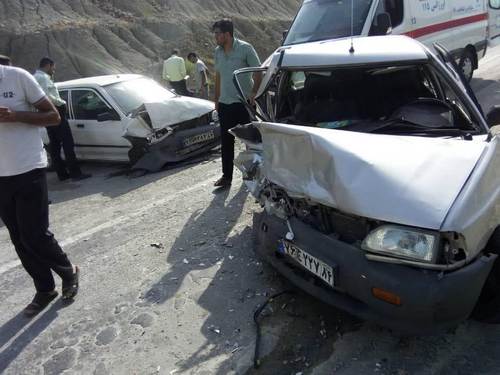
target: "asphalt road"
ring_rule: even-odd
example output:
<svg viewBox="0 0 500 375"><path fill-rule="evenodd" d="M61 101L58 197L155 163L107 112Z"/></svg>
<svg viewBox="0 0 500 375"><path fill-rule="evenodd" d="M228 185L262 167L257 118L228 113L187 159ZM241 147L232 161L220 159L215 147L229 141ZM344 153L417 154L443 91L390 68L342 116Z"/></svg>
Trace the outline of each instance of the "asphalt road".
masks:
<svg viewBox="0 0 500 375"><path fill-rule="evenodd" d="M252 214L257 208L238 177L230 191L215 194L211 185L220 175L220 160L215 153L199 163L136 178L124 176L117 165L85 164L84 169L94 174L93 178L77 183L60 183L50 174L51 220L52 230L72 259L82 268L81 291L74 303L68 307L57 301L35 319L27 321L20 312L33 296L32 283L19 264L4 227L0 226L0 373L13 374L138 374L332 374L360 374L376 372L383 374L498 374L500 370L500 326L482 324L469 320L453 331L431 337L411 337L399 335L323 304L304 294L286 295L271 304L263 319L262 361L260 371L252 369L255 334L253 311L271 295L291 288L288 283L253 256L250 238ZM500 48L489 51L474 79L473 85L485 110L500 101Z"/></svg>

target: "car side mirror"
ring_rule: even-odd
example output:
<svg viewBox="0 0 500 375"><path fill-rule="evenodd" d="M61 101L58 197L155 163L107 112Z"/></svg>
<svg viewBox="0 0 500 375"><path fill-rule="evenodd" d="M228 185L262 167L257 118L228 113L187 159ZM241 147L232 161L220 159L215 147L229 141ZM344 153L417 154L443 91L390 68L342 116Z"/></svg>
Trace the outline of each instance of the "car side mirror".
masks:
<svg viewBox="0 0 500 375"><path fill-rule="evenodd" d="M500 125L500 105L496 105L492 107L492 108L488 113L486 117L487 123L490 128L497 125Z"/></svg>
<svg viewBox="0 0 500 375"><path fill-rule="evenodd" d="M378 35L386 35L392 32L392 24L391 19L389 14L384 12L385 13L378 14L377 17L377 29L379 33Z"/></svg>
<svg viewBox="0 0 500 375"><path fill-rule="evenodd" d="M110 111L112 110L98 114L97 116L97 120L98 122L113 121L117 121L121 120L120 116L114 111Z"/></svg>

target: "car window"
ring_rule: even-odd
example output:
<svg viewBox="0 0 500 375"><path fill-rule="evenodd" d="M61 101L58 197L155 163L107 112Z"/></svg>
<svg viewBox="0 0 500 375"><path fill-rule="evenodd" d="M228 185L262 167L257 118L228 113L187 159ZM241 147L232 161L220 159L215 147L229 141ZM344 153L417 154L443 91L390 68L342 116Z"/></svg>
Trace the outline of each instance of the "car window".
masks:
<svg viewBox="0 0 500 375"><path fill-rule="evenodd" d="M372 24L370 31L370 35L384 35L386 32L386 30L380 30L378 23L378 16L382 13L386 13L389 15L391 23L391 27L394 28L402 24L404 17L404 4L403 0L382 0L379 4L374 18Z"/></svg>
<svg viewBox="0 0 500 375"><path fill-rule="evenodd" d="M342 0L310 0L304 2L297 15L289 31L285 40L284 45L288 45L313 41L344 37L352 35L360 35L363 29L367 16L372 4L372 0L351 0L354 2ZM351 18L353 21L351 30Z"/></svg>
<svg viewBox="0 0 500 375"><path fill-rule="evenodd" d="M496 9L500 9L500 0L490 0L489 3L491 8Z"/></svg>
<svg viewBox="0 0 500 375"><path fill-rule="evenodd" d="M116 83L103 87L123 111L124 113L129 114L144 104L158 102L168 100L175 97L173 93L163 87L155 81L144 77Z"/></svg>
<svg viewBox="0 0 500 375"><path fill-rule="evenodd" d="M91 90L80 90L72 90L72 98L73 112L76 119L85 120L97 120L98 115L109 111L110 109L108 105L101 99L97 93Z"/></svg>
<svg viewBox="0 0 500 375"><path fill-rule="evenodd" d="M428 64L412 64L381 67L360 67L340 68L327 71L290 71L283 75L279 93L276 103L276 121L284 123L322 128L369 132L385 132L389 134L403 133L408 134L432 134L441 135L446 131L450 135L458 134L462 131L474 132L477 128L474 124L473 117L461 100L459 95L433 67Z"/></svg>

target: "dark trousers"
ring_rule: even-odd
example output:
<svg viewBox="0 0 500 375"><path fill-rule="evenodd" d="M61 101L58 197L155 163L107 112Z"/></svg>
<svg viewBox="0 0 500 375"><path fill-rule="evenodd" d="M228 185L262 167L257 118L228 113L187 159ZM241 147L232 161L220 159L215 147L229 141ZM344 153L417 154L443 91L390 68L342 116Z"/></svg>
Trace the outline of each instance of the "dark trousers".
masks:
<svg viewBox="0 0 500 375"><path fill-rule="evenodd" d="M234 145L234 137L227 131L240 124L245 124L250 122L250 116L244 105L240 103L227 104L219 103L218 111L221 129L221 144L223 177L227 179L231 180L233 175Z"/></svg>
<svg viewBox="0 0 500 375"><path fill-rule="evenodd" d="M74 149L74 142L73 138L66 115L66 106L61 106L57 108L61 118L61 123L57 126L47 127L47 131L50 143L49 144L49 152L53 166L57 174L60 179L65 179L69 177L77 177L81 175L81 171L78 164ZM61 154L61 148L64 150L65 160L62 159Z"/></svg>
<svg viewBox="0 0 500 375"><path fill-rule="evenodd" d="M169 82L173 90L174 89L175 90L177 94L185 96L190 96L190 94L187 89L187 86L185 78L184 80L176 81L171 81Z"/></svg>
<svg viewBox="0 0 500 375"><path fill-rule="evenodd" d="M49 218L46 174L44 169L36 169L20 175L5 177L0 177L0 216L7 228L16 251L25 269L34 281L35 287L38 292L48 292L54 290L55 284L51 269L62 278L66 279L71 277L73 271L71 263L48 228L49 224Z"/></svg>

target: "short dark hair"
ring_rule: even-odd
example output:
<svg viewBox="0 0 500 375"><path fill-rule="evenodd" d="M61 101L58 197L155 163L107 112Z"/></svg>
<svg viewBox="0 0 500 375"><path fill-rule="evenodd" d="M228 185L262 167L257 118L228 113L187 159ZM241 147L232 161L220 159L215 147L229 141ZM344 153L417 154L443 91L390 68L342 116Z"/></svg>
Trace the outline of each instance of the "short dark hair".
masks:
<svg viewBox="0 0 500 375"><path fill-rule="evenodd" d="M11 61L10 57L9 57L5 55L0 55L0 65L11 65Z"/></svg>
<svg viewBox="0 0 500 375"><path fill-rule="evenodd" d="M225 18L215 22L212 27L212 29L213 33L216 29L218 29L223 33L228 32L233 38L234 34L234 28L232 20L227 18Z"/></svg>
<svg viewBox="0 0 500 375"><path fill-rule="evenodd" d="M173 49L172 50L172 55L179 55L180 51L179 53L179 49L175 48Z"/></svg>
<svg viewBox="0 0 500 375"><path fill-rule="evenodd" d="M197 54L194 52L190 52L187 56L188 60L189 59L192 57L197 58Z"/></svg>
<svg viewBox="0 0 500 375"><path fill-rule="evenodd" d="M54 65L54 61L48 57L44 57L40 60L39 67L42 68L43 68L50 65Z"/></svg>

